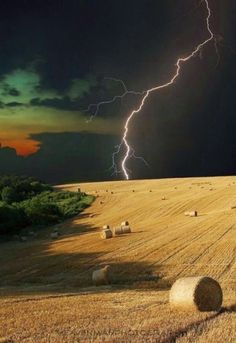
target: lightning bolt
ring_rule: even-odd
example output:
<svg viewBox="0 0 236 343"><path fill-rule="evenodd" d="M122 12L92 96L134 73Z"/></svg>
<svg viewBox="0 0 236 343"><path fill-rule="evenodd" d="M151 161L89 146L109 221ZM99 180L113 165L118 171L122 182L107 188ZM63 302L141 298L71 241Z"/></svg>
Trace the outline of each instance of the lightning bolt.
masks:
<svg viewBox="0 0 236 343"><path fill-rule="evenodd" d="M176 65L176 71L172 78L166 83L146 90L144 95L138 108L132 111L128 117L125 123L123 137L122 136L121 146L124 144L126 150L125 155L121 163L121 167L124 175L128 181L130 177L126 165L127 160L131 157L132 148L130 146L127 139L129 131L129 126L134 116L142 110L144 106L146 101L150 94L164 88L166 88L174 84L175 80L179 77L181 69L181 65L187 62L191 59L197 54L201 52L201 49L214 39L214 35L211 29L210 25L211 11L208 0L204 0L206 7L207 11L207 15L206 20L207 30L209 34L209 37L197 46L188 56L184 57L178 58Z"/></svg>
<svg viewBox="0 0 236 343"><path fill-rule="evenodd" d="M111 104L115 102L117 100L121 100L128 95L142 95L145 93L143 92L137 92L132 90L128 90L124 82L125 81L123 81L119 79L108 77L107 77L103 79L113 81L119 83L120 83L123 89L123 93L120 95L116 95L110 99L109 100L105 100L98 103L92 104L89 105L87 109L81 111L86 112L93 112L90 116L90 118L85 122L89 123L97 116L101 107L101 106Z"/></svg>
<svg viewBox="0 0 236 343"><path fill-rule="evenodd" d="M117 95L109 100L104 100L97 104L90 104L88 108L84 112L93 112L90 118L87 122L93 121L94 117L98 115L100 108L103 105L114 103L116 100L120 99L120 100L127 96L132 94L141 96L140 104L137 109L133 110L128 116L125 122L123 134L121 142L119 145L115 146L115 150L112 156L112 165L110 169L114 170L113 174L118 174L122 173L124 175L125 179L129 180L131 171L127 167L127 162L131 157L141 160L144 164L148 166L148 163L141 157L135 155L135 150L129 145L128 139L129 127L136 114L138 114L143 108L147 99L151 93L155 92L173 85L176 80L179 76L183 65L194 57L198 54L201 56L201 51L209 42L213 41L216 51L218 58L217 65L219 62L219 53L216 38L211 29L210 23L210 19L212 15L210 7L208 0L201 0L200 3L204 3L207 11L206 22L207 31L209 35L206 39L197 46L194 49L190 54L185 57L181 57L177 59L176 65L176 70L170 80L164 84L162 84L141 92L136 92L128 89L122 80L117 79L113 78L105 78L112 81L118 82L122 85L123 91L122 95ZM119 155L124 147L124 156L121 162L121 169L119 170L116 163L116 159Z"/></svg>

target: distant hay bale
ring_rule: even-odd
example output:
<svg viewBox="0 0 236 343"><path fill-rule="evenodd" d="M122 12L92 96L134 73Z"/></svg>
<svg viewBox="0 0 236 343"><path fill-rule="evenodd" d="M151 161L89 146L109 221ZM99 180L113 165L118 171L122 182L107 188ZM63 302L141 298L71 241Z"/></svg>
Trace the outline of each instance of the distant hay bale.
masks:
<svg viewBox="0 0 236 343"><path fill-rule="evenodd" d="M122 232L123 234L130 233L131 233L131 229L129 225L125 225L127 226L122 226Z"/></svg>
<svg viewBox="0 0 236 343"><path fill-rule="evenodd" d="M236 205L232 205L234 206L231 206L231 210L232 210L236 209Z"/></svg>
<svg viewBox="0 0 236 343"><path fill-rule="evenodd" d="M190 217L197 217L198 216L198 212L196 211L190 211L189 214Z"/></svg>
<svg viewBox="0 0 236 343"><path fill-rule="evenodd" d="M186 216L189 216L189 211L187 211L183 214Z"/></svg>
<svg viewBox="0 0 236 343"><path fill-rule="evenodd" d="M53 239L57 239L59 236L59 234L56 230L55 232L51 232L50 236L52 240Z"/></svg>
<svg viewBox="0 0 236 343"><path fill-rule="evenodd" d="M201 276L199 277L191 277L181 278L174 283L170 291L169 300L171 305L177 307L186 308L194 310L205 311L219 311L222 305L223 297L222 290L218 282L209 277Z"/></svg>
<svg viewBox="0 0 236 343"><path fill-rule="evenodd" d="M126 226L130 225L129 224L129 222L128 221L124 221L121 223L121 227Z"/></svg>
<svg viewBox="0 0 236 343"><path fill-rule="evenodd" d="M149 190L149 192L152 192L152 190Z"/></svg>
<svg viewBox="0 0 236 343"><path fill-rule="evenodd" d="M105 285L109 284L109 272L110 266L108 265L101 269L99 269L94 271L92 275L92 280L94 284L94 285L98 286L101 285Z"/></svg>
<svg viewBox="0 0 236 343"><path fill-rule="evenodd" d="M89 217L92 218L96 215L94 214L90 214Z"/></svg>
<svg viewBox="0 0 236 343"><path fill-rule="evenodd" d="M132 190L132 192L135 192L135 190Z"/></svg>
<svg viewBox="0 0 236 343"><path fill-rule="evenodd" d="M103 225L102 229L103 227L103 230L110 229L110 226L108 225Z"/></svg>
<svg viewBox="0 0 236 343"><path fill-rule="evenodd" d="M114 194L113 190L112 192L111 190L111 194Z"/></svg>
<svg viewBox="0 0 236 343"><path fill-rule="evenodd" d="M162 196L162 200L166 200L166 197L164 196Z"/></svg>
<svg viewBox="0 0 236 343"><path fill-rule="evenodd" d="M108 229L106 229L102 230L102 232L100 233L100 237L103 239L109 239L113 237L113 235L112 230Z"/></svg>
<svg viewBox="0 0 236 343"><path fill-rule="evenodd" d="M102 201L100 201L100 205L101 205L105 202Z"/></svg>
<svg viewBox="0 0 236 343"><path fill-rule="evenodd" d="M121 227L116 227L114 228L113 229L113 233L115 236L123 234L123 231Z"/></svg>

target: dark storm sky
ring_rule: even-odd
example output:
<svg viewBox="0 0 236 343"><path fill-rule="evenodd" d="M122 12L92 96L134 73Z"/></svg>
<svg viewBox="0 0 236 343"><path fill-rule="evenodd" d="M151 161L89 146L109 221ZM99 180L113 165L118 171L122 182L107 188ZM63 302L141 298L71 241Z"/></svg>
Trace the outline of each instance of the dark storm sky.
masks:
<svg viewBox="0 0 236 343"><path fill-rule="evenodd" d="M34 175L53 182L106 179L110 178L111 153L121 137L121 129L128 112L138 104L138 98L129 97L112 105L102 107L97 118L90 124L85 123L89 114L82 111L91 103L110 98L122 92L122 88L116 82L104 81L105 76L123 79L129 89L142 90L168 81L175 70L176 57L184 56L207 37L206 24L206 10L204 2L192 0L114 0L34 1L6 1L0 4L0 141L2 145L0 152L0 173L14 173ZM234 1L209 0L212 12L211 25L218 40L219 64L212 41L202 52L183 67L180 78L172 87L151 95L141 113L136 117L129 136L132 146L136 147L137 154L143 156L149 164L149 169L137 160L130 161L128 166L132 171L132 178L153 178L183 176L235 174L236 130L235 110L236 106L236 31L235 27L236 5Z"/></svg>

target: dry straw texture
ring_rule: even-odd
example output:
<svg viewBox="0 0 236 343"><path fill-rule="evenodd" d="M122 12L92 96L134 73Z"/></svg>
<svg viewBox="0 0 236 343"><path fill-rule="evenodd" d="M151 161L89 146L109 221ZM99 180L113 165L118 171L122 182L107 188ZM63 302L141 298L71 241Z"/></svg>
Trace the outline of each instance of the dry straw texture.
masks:
<svg viewBox="0 0 236 343"><path fill-rule="evenodd" d="M190 277L182 278L176 281L173 285L170 292L170 304L177 307L184 307L201 311L219 311L221 307L223 299L223 296L221 288L217 281L209 277L200 276L202 277Z"/></svg>
<svg viewBox="0 0 236 343"><path fill-rule="evenodd" d="M104 239L109 239L113 237L113 234L111 230L109 229L105 229L104 231L103 229L100 235L101 238Z"/></svg>

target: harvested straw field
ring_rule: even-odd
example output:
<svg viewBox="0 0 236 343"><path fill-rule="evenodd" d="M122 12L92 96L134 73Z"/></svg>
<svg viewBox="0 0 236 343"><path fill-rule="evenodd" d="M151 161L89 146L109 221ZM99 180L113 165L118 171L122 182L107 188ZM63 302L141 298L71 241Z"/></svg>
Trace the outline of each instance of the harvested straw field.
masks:
<svg viewBox="0 0 236 343"><path fill-rule="evenodd" d="M25 242L20 241L1 243L0 257L1 261L0 268L1 305L0 310L0 337L10 342L34 343L79 342L192 342L203 343L236 342L236 212L230 208L235 205L236 191L236 177L194 178L94 183L67 185L59 187L77 192L78 186L83 191L99 196L92 205L79 216L57 226L61 235L54 241L50 237L53 227L40 230L36 237L28 236ZM223 305L219 312L199 312L169 306L169 292L172 285L180 277L209 276L218 281L223 291ZM129 221L133 233L106 240L98 239L104 223L109 223L110 227L115 227L125 220ZM93 272L109 264L112 283L105 286L95 287L92 282ZM198 212L198 216L193 219L183 214L192 208ZM164 193L168 201L161 201Z"/></svg>

